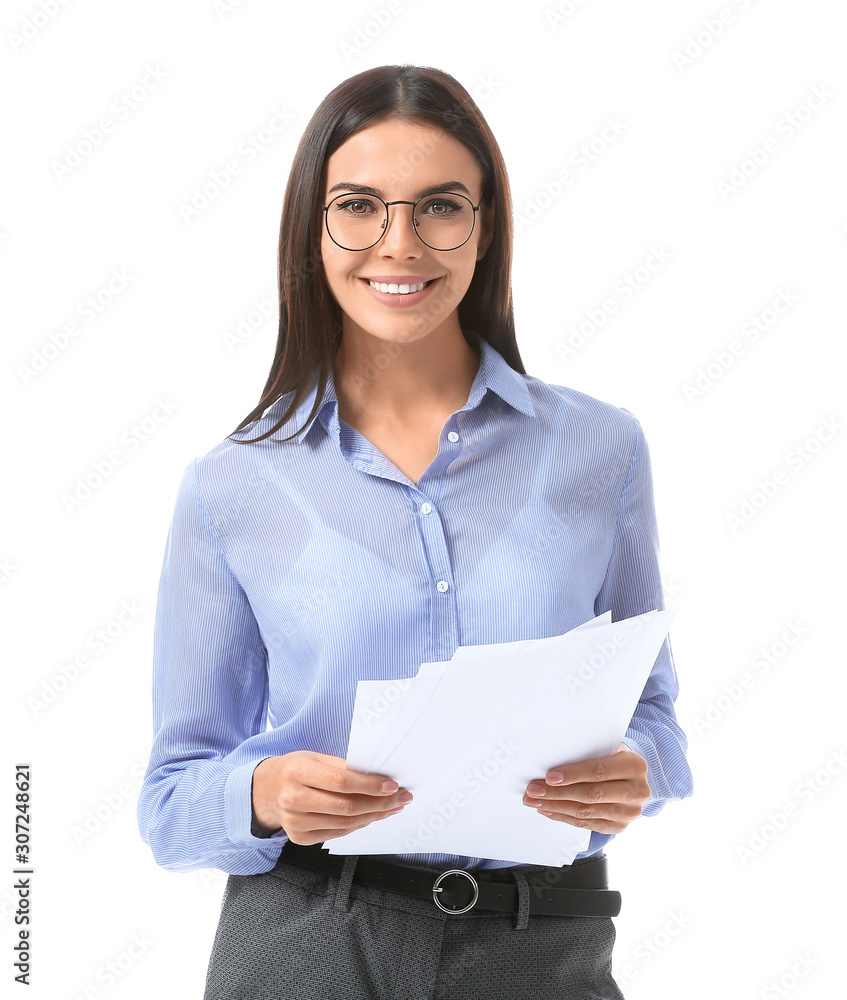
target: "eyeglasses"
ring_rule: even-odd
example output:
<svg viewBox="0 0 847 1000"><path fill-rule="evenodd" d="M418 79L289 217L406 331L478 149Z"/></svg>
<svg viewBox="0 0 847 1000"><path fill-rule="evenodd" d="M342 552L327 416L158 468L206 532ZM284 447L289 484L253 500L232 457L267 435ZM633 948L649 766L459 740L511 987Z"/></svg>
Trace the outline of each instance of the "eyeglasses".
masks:
<svg viewBox="0 0 847 1000"><path fill-rule="evenodd" d="M422 197L417 202L403 201L386 202L376 195L340 194L327 205L323 207L328 235L337 245L347 250L360 251L371 248L385 235L388 223L388 206L402 204L413 206L412 219L414 231L424 244L433 249L443 251L456 249L465 244L472 234L479 205L475 206L465 196L452 192L439 192Z"/></svg>

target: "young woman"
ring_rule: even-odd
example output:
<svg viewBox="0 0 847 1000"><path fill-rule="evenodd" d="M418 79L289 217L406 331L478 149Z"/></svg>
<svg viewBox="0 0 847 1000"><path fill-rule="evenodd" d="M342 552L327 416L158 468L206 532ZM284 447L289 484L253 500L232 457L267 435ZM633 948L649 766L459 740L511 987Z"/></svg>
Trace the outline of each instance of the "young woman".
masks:
<svg viewBox="0 0 847 1000"><path fill-rule="evenodd" d="M178 493L158 594L154 676L155 739L139 803L139 827L160 866L177 872L216 866L229 874L206 982L205 1000L365 998L620 998L610 967L619 894L608 891L603 847L633 820L691 792L685 737L673 713L677 682L669 643L663 645L619 751L604 759L556 765L528 785L522 801L545 821L591 829L589 849L561 867L448 854L330 855L322 844L398 813L415 794L386 775L348 771L344 761L358 680L415 677L421 662L450 660L457 647L558 635L610 609L615 620L663 607L649 456L641 427L629 411L525 374L515 337L510 286L512 235L509 184L499 147L471 97L454 78L438 70L405 65L369 69L341 83L320 104L298 146L285 195L279 248L280 322L276 355L260 402L227 439L188 466ZM471 705L455 706L456 739Z"/></svg>

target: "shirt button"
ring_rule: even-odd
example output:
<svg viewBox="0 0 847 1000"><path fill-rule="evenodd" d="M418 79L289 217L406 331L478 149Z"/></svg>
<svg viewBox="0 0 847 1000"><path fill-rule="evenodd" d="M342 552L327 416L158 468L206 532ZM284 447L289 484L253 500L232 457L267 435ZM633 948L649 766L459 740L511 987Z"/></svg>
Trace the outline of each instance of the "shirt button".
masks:
<svg viewBox="0 0 847 1000"><path fill-rule="evenodd" d="M441 580L443 581L438 581L437 586L438 591L443 593L448 590L448 582Z"/></svg>
<svg viewBox="0 0 847 1000"><path fill-rule="evenodd" d="M432 510L432 506L428 502L421 504L421 512L424 514L429 514Z"/></svg>
<svg viewBox="0 0 847 1000"><path fill-rule="evenodd" d="M450 431L447 436L450 442L457 442L459 439L459 434L454 431Z"/></svg>

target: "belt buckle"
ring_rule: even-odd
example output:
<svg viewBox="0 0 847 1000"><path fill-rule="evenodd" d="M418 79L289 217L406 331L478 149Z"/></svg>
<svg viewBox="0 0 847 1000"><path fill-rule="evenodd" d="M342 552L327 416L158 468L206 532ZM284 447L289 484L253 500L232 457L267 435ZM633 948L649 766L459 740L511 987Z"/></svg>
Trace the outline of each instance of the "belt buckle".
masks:
<svg viewBox="0 0 847 1000"><path fill-rule="evenodd" d="M472 909L477 901L479 894L479 887L477 882L469 872L462 870L450 870L441 873L436 879L432 888L434 903L445 912L453 914L460 914ZM462 875L468 878L473 886L474 894L470 903L465 907L461 909L450 909L442 905L436 893L443 892L443 887L438 886L441 880L448 876L453 874Z"/></svg>

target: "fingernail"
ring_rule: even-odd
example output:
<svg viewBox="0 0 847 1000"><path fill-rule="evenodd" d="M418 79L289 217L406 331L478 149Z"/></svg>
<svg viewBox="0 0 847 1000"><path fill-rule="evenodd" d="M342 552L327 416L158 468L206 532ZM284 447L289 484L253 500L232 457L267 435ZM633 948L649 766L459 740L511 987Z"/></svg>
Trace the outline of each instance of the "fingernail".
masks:
<svg viewBox="0 0 847 1000"><path fill-rule="evenodd" d="M407 792L398 798L398 802L404 805L412 801L413 797L411 793Z"/></svg>
<svg viewBox="0 0 847 1000"><path fill-rule="evenodd" d="M563 782L563 773L554 771L549 774L546 780L550 784L557 784Z"/></svg>
<svg viewBox="0 0 847 1000"><path fill-rule="evenodd" d="M399 786L397 782L392 779L385 781L382 785L382 791L386 793L390 793L396 791Z"/></svg>

